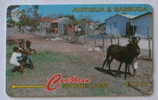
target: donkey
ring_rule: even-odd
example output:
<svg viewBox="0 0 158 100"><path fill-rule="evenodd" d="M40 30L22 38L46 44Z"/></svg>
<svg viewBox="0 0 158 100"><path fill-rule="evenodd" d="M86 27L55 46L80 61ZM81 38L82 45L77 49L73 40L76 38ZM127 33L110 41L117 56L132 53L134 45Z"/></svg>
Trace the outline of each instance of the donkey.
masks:
<svg viewBox="0 0 158 100"><path fill-rule="evenodd" d="M135 37L133 37L126 46L112 45L109 46L107 50L107 54L106 58L103 63L102 68L104 68L105 64L109 67L109 71L111 71L110 68L111 63L113 60L114 59L120 62L119 69L118 67L118 72L120 72L121 66L124 62L125 64L125 76L124 76L126 80L127 75L127 71L129 71L129 66L134 63L134 62L140 53L140 48L138 44L139 41L140 40Z"/></svg>

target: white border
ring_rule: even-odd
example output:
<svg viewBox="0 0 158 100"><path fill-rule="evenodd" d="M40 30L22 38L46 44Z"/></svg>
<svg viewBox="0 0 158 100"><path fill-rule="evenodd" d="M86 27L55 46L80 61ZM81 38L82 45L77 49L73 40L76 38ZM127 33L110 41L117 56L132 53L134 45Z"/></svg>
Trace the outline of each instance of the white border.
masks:
<svg viewBox="0 0 158 100"><path fill-rule="evenodd" d="M89 99L94 100L98 99L103 100L115 100L113 99L122 100L156 100L158 96L158 71L157 67L158 63L158 52L156 52L158 49L158 45L156 45L158 42L158 27L157 29L158 21L158 8L157 3L158 5L158 0L0 0L0 99L5 100L22 100L20 99L30 100L34 99L35 100L45 100L52 99L57 100L55 99L68 100L72 99L81 100L85 100ZM63 98L65 97L59 97L41 98L21 98L17 98L9 97L6 93L5 89L6 85L5 81L6 79L5 66L6 58L5 60L6 50L6 12L7 8L9 5L20 4L59 4L127 4L125 3L130 4L139 4L137 3L144 4L150 4L154 9L154 38L153 36L154 42L154 64L154 90L152 95L151 96L141 97L69 97Z"/></svg>

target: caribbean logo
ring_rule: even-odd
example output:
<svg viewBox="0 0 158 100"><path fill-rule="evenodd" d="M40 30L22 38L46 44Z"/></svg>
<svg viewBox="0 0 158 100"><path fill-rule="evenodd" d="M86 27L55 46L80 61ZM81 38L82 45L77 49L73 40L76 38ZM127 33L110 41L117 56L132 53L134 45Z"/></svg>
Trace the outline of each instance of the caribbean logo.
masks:
<svg viewBox="0 0 158 100"><path fill-rule="evenodd" d="M106 83L96 84L91 84L92 81L91 80L87 78L83 78L76 76L72 76L65 78L62 73L57 73L55 74L54 74L50 77L45 85L35 84L37 85L12 85L11 88L45 88L49 91L54 91L61 88L106 88L104 87L108 85Z"/></svg>
<svg viewBox="0 0 158 100"><path fill-rule="evenodd" d="M77 77L78 76L73 76L66 78L65 79L61 73L57 74L51 75L53 76L49 79L47 84L46 85L46 86L49 91L53 91L58 89L62 87L62 86L65 87L70 87L81 86L81 83L83 85L84 83L84 85L89 83L92 81L90 79ZM74 85L74 84L78 84L79 85Z"/></svg>

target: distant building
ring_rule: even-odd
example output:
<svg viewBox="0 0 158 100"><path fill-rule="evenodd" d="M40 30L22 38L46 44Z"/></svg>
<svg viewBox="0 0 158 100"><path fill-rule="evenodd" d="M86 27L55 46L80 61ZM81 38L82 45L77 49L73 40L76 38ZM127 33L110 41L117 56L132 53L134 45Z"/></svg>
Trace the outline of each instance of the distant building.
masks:
<svg viewBox="0 0 158 100"><path fill-rule="evenodd" d="M44 17L40 19L40 27L39 28L41 33L46 33L44 34L49 33L50 33L52 28L51 29L51 24L54 23L54 19L48 17Z"/></svg>
<svg viewBox="0 0 158 100"><path fill-rule="evenodd" d="M58 24L57 22L58 28L58 32L61 34L67 34L68 29L67 31L68 25L72 23L72 20L67 17L61 17L63 18L58 18L57 20Z"/></svg>
<svg viewBox="0 0 158 100"><path fill-rule="evenodd" d="M40 19L40 32L48 33L53 34L66 34L67 32L67 27L71 22L71 20L69 18L65 17L55 19L47 17L44 17Z"/></svg>
<svg viewBox="0 0 158 100"><path fill-rule="evenodd" d="M133 16L122 14L118 14L111 17L105 20L106 26L106 31L104 31L108 34L121 35L126 35L127 33L127 29L126 29L128 24L127 23L131 22L132 24L136 26L136 30L135 35L144 36L145 36L149 35L153 33L152 29L153 25L152 25L153 23L152 18L153 20L152 15L152 13L148 13L150 12L137 16Z"/></svg>

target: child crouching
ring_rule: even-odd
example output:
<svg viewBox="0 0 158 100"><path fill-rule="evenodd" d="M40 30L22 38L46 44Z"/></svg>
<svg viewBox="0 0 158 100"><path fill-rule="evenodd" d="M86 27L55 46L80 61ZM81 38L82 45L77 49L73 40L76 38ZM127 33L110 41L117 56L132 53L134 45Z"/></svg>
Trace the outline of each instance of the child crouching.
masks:
<svg viewBox="0 0 158 100"><path fill-rule="evenodd" d="M22 59L22 55L18 48L19 47L15 47L14 46L12 55L10 59L10 64L14 65L14 69L13 67L12 72L17 72L15 71L22 72L24 71L23 64L21 62L23 58Z"/></svg>

